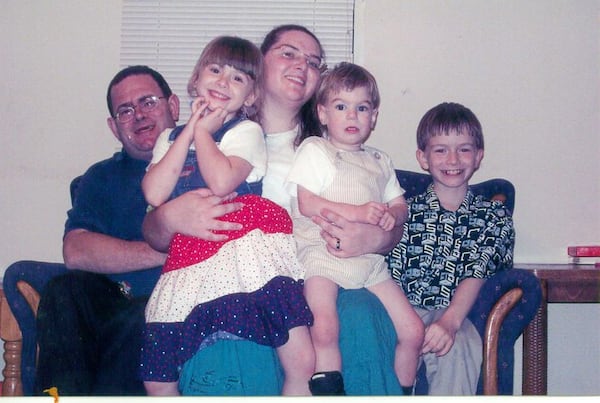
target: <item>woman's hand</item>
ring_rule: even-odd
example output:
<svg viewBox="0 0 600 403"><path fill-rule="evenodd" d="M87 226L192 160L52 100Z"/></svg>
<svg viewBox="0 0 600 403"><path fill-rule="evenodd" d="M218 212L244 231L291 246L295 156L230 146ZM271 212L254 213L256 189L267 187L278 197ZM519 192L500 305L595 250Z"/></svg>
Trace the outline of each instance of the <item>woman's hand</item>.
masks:
<svg viewBox="0 0 600 403"><path fill-rule="evenodd" d="M324 209L321 215L313 217L313 221L322 228L321 235L325 241L329 252L333 255L342 258L358 256L368 253L379 253L383 254L389 252L400 240L402 236L402 227L398 226L390 231L386 231L377 225L367 224L349 221L338 214L330 210Z"/></svg>

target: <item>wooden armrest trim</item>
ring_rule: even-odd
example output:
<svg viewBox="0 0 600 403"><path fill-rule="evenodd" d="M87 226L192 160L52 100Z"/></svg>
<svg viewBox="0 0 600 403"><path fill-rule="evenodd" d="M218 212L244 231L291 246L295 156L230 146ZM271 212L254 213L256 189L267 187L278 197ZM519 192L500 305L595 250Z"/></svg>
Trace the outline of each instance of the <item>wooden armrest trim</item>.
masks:
<svg viewBox="0 0 600 403"><path fill-rule="evenodd" d="M21 382L21 360L22 336L17 322L10 308L2 290L0 288L0 337L4 343L4 352L3 356L5 365L2 371L3 379L1 396L20 396L23 394Z"/></svg>
<svg viewBox="0 0 600 403"><path fill-rule="evenodd" d="M498 345L500 328L505 318L508 314L521 298L523 294L523 290L519 288L513 288L503 295L496 303L491 311L487 321L484 336L483 369L483 395L498 395Z"/></svg>
<svg viewBox="0 0 600 403"><path fill-rule="evenodd" d="M17 287L25 299L32 310L35 316L37 316L38 307L40 302L40 296L38 292L28 283L22 280L17 282Z"/></svg>

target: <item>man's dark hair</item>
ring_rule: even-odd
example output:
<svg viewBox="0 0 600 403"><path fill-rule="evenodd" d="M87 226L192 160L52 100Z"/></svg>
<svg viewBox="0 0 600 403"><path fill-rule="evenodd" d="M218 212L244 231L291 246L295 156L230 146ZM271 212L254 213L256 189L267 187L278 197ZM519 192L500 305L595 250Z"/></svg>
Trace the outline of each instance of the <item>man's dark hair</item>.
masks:
<svg viewBox="0 0 600 403"><path fill-rule="evenodd" d="M148 75L152 77L162 91L162 96L168 98L173 94L168 84L162 75L150 67L143 65L136 65L134 66L130 66L123 69L116 74L109 84L106 97L108 109L111 117L115 117L114 111L112 106L111 91L114 86L118 84L126 78L135 75Z"/></svg>

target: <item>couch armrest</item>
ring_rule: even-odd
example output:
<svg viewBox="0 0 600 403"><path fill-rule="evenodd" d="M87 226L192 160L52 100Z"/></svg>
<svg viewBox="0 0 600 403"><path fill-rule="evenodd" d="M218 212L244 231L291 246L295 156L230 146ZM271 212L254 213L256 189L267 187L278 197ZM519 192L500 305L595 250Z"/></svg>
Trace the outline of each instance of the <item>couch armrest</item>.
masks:
<svg viewBox="0 0 600 403"><path fill-rule="evenodd" d="M19 379L22 383L22 394L28 396L33 394L33 387L35 372L36 348L36 327L35 316L37 312L36 306L31 303L36 299L31 297L43 290L47 282L53 277L67 272L66 266L60 263L51 263L25 260L13 263L6 269L3 279L3 286L7 304L15 318L22 335L19 339L20 370ZM25 295L22 290L26 290Z"/></svg>
<svg viewBox="0 0 600 403"><path fill-rule="evenodd" d="M484 348L483 355L482 373L484 374L483 379L483 391L484 395L497 395L499 390L498 387L498 352L500 329L506 317L522 297L524 291L520 288L513 288L501 297L490 312L486 326L483 347Z"/></svg>
<svg viewBox="0 0 600 403"><path fill-rule="evenodd" d="M468 316L484 340L486 324L493 307L501 297L511 290L516 288L522 290L523 295L506 315L500 327L498 338L498 394L513 394L514 360L514 344L535 315L540 304L542 295L539 280L530 272L520 269L512 269L499 272L487 280L483 286L475 303ZM481 380L478 389L478 393L483 392L483 386Z"/></svg>

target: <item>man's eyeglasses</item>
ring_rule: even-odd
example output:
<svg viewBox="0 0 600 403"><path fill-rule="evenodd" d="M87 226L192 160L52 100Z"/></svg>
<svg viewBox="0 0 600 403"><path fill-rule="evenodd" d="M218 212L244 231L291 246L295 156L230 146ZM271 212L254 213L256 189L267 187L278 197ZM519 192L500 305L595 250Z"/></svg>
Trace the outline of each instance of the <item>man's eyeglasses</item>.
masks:
<svg viewBox="0 0 600 403"><path fill-rule="evenodd" d="M116 112L115 119L120 123L125 123L129 122L134 119L137 107L140 111L144 113L149 113L156 109L160 102L160 98L161 99L167 98L152 95L140 98L137 105L130 104L119 107Z"/></svg>
<svg viewBox="0 0 600 403"><path fill-rule="evenodd" d="M297 48L291 45L284 44L273 49L275 51L282 57L286 59L294 60L298 60L300 58L304 58L308 66L313 69L321 73L323 73L327 68L327 66L321 58L313 55L308 55L304 53Z"/></svg>

